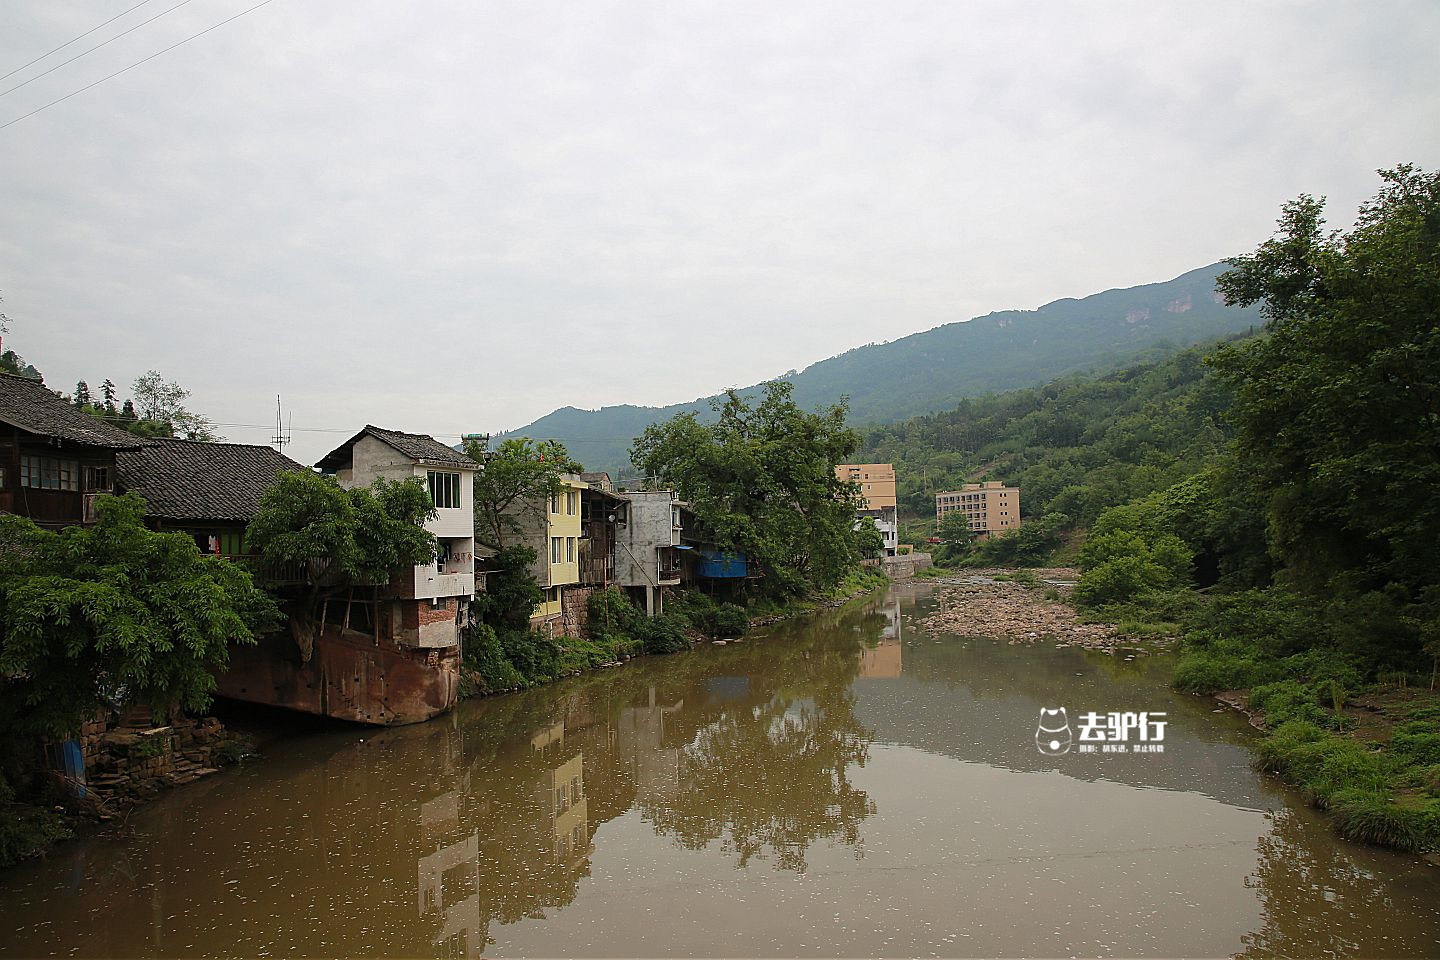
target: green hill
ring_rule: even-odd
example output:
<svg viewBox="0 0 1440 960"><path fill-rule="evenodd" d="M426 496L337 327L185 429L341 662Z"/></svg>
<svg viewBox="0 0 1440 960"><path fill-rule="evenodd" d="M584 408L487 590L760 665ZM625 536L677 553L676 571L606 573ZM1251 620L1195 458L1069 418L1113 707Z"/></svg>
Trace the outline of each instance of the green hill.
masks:
<svg viewBox="0 0 1440 960"><path fill-rule="evenodd" d="M893 462L897 472L897 496L902 516L922 519L934 516L934 494L968 481L996 479L1021 487L1021 516L1033 517L1054 511L1065 514L1072 523L1088 527L1103 510L1162 489L1201 470L1224 450L1231 433L1223 418L1231 397L1202 359L1216 348L1211 342L1099 375L1073 375L1044 385L961 401L955 409L871 429L857 457L863 462Z"/></svg>
<svg viewBox="0 0 1440 960"><path fill-rule="evenodd" d="M1103 292L1081 299L1061 299L1031 311L1006 311L945 325L887 343L867 345L817 363L789 377L797 403L811 409L849 395L853 424L878 424L954 407L960 399L1042 383L1080 371L1112 368L1148 350L1171 351L1259 326L1258 310L1225 306L1214 293L1214 278L1225 266L1215 263L1165 282ZM664 407L614 406L591 411L565 407L506 434L560 440L588 468L616 471L628 466L628 445L649 424L691 409L708 415L710 397Z"/></svg>

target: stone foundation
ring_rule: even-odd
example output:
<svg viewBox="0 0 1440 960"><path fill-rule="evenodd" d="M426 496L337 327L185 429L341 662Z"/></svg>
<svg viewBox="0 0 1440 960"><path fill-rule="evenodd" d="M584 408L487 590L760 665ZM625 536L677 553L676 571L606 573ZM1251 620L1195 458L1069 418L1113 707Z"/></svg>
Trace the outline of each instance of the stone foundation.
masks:
<svg viewBox="0 0 1440 960"><path fill-rule="evenodd" d="M180 718L162 725L152 724L148 710L131 710L123 716L102 715L82 725L79 739L85 767L85 787L102 808L121 808L150 797L169 787L187 783L217 771L213 752L228 739L221 722L214 717Z"/></svg>

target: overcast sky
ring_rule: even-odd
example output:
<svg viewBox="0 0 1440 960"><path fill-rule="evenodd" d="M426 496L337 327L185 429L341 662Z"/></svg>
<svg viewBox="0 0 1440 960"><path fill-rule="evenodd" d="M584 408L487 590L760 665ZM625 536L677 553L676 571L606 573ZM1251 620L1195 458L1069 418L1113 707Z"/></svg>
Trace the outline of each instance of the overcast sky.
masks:
<svg viewBox="0 0 1440 960"><path fill-rule="evenodd" d="M439 436L515 427L562 405L665 404L768 378L851 348L985 313L1167 278L1251 248L1271 234L1280 204L1302 192L1330 196L1333 222L1344 223L1377 185L1374 169L1407 161L1440 166L1440 3L1288 3L650 2L271 2L250 14L0 131L0 290L12 329L5 339L62 389L110 378L123 385L151 367L193 389L193 404L233 440L265 442L278 392L294 416L293 456L309 462L366 422ZM242 11L257 0L193 0L101 49L0 97L3 124ZM137 2L16 2L0 11L0 73L22 65ZM3 91L179 2L154 0L0 84Z"/></svg>

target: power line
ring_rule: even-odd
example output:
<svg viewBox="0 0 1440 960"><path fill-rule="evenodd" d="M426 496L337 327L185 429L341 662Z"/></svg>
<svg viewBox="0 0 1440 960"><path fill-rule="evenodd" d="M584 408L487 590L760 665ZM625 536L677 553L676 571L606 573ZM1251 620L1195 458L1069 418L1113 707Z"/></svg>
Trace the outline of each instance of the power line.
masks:
<svg viewBox="0 0 1440 960"><path fill-rule="evenodd" d="M67 59L36 75L0 93L0 98L13 92L109 44L185 5L192 0L181 0L175 5L88 49Z"/></svg>
<svg viewBox="0 0 1440 960"><path fill-rule="evenodd" d="M37 63L107 25L123 17L138 8L147 4L151 0L140 0L142 1L116 15L76 37L68 41L40 56L0 76L1 81Z"/></svg>
<svg viewBox="0 0 1440 960"><path fill-rule="evenodd" d="M47 109L57 105L104 82L119 76L172 50L273 2L273 0L260 0L262 1L214 25L173 44L116 72L101 78L73 92L41 106L12 120L0 125L0 131Z"/></svg>

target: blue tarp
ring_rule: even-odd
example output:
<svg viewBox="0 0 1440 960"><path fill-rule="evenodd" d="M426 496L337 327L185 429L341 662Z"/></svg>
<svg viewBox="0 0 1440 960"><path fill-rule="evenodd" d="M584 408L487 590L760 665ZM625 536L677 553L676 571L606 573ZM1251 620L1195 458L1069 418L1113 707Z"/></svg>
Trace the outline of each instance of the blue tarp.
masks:
<svg viewBox="0 0 1440 960"><path fill-rule="evenodd" d="M707 578L745 578L748 573L747 558L743 552L733 552L705 549L699 551L701 559L698 570L699 576Z"/></svg>

